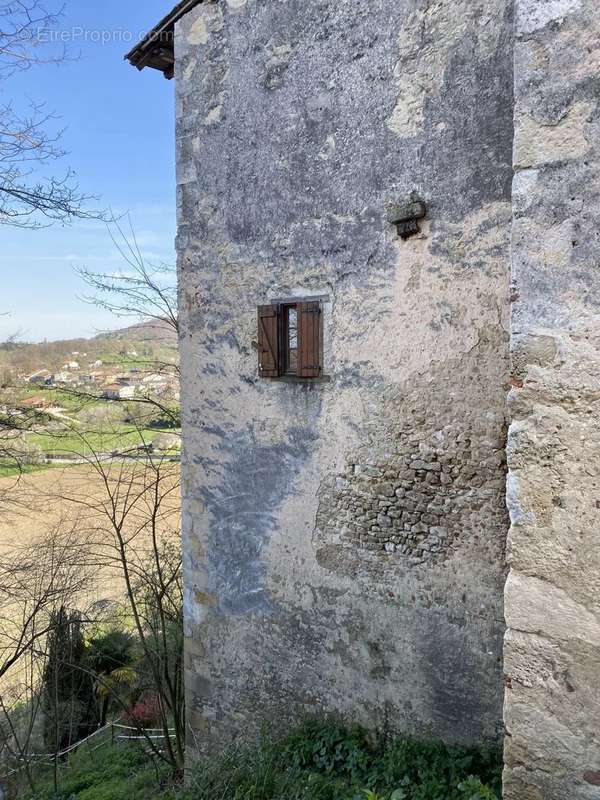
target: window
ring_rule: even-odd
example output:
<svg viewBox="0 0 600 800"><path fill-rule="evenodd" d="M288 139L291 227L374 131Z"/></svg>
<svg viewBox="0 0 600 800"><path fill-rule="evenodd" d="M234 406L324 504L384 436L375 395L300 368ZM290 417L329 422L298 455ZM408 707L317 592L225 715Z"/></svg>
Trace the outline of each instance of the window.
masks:
<svg viewBox="0 0 600 800"><path fill-rule="evenodd" d="M298 361L298 310L297 305L286 305L282 307L283 341L283 373L289 375L297 375Z"/></svg>
<svg viewBox="0 0 600 800"><path fill-rule="evenodd" d="M323 376L322 357L322 309L320 301L300 301L274 304L258 307L258 343L259 375L264 378L282 377L286 376L300 378L318 378Z"/></svg>

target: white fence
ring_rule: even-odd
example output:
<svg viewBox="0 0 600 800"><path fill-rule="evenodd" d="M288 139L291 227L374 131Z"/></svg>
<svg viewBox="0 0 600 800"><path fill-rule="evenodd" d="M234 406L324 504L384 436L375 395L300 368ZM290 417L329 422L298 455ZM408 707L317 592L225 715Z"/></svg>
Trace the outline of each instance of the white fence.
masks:
<svg viewBox="0 0 600 800"><path fill-rule="evenodd" d="M29 753L15 757L17 761L26 762L19 766L10 770L6 774L0 775L0 781L5 780L22 771L27 764L52 766L57 759L63 761L68 756L87 743L89 747L92 740L96 740L102 734L106 734L105 738L95 744L90 750L95 751L109 743L120 742L131 742L164 741L166 737L162 728L144 728L144 733L141 733L139 728L124 725L115 722L111 722L95 731L88 736L67 748L55 754ZM174 733L174 728L167 729L170 736Z"/></svg>

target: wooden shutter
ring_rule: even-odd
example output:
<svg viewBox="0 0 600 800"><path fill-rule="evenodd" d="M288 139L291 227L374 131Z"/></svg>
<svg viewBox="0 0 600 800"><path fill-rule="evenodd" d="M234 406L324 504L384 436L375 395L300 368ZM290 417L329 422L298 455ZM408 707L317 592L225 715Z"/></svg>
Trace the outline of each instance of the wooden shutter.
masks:
<svg viewBox="0 0 600 800"><path fill-rule="evenodd" d="M259 373L260 377L278 377L280 373L279 325L279 309L277 305L267 305L258 307L258 351Z"/></svg>
<svg viewBox="0 0 600 800"><path fill-rule="evenodd" d="M298 360L297 373L298 377L320 377L322 373L322 311L320 302L301 302L297 304L298 324Z"/></svg>

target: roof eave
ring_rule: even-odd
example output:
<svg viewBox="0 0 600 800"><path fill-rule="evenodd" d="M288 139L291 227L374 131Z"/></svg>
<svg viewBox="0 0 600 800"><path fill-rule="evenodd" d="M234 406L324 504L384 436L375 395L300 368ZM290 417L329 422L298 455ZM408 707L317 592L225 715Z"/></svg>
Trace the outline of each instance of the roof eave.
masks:
<svg viewBox="0 0 600 800"><path fill-rule="evenodd" d="M174 30L176 22L204 0L182 0L124 57L140 71L146 67L161 71L168 80L174 76Z"/></svg>

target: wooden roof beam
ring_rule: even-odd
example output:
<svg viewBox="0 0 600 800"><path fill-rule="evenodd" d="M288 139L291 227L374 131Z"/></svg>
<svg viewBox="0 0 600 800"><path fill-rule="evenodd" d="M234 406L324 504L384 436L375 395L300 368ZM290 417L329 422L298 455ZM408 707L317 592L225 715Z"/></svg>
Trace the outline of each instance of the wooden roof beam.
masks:
<svg viewBox="0 0 600 800"><path fill-rule="evenodd" d="M166 15L124 58L139 70L147 67L161 71L168 80L174 76L174 31L176 22L204 0L181 0L168 15Z"/></svg>

